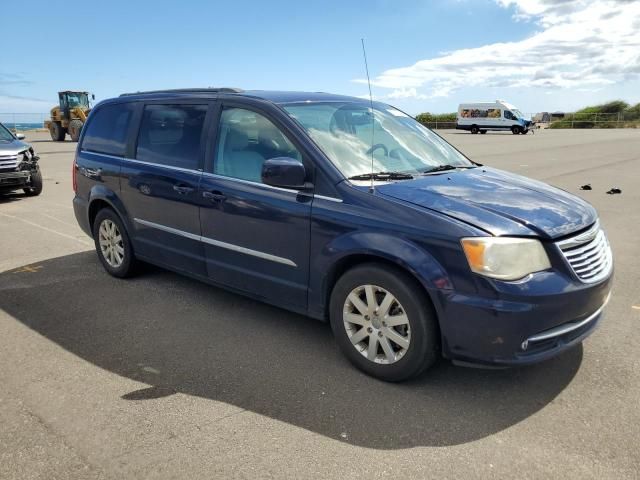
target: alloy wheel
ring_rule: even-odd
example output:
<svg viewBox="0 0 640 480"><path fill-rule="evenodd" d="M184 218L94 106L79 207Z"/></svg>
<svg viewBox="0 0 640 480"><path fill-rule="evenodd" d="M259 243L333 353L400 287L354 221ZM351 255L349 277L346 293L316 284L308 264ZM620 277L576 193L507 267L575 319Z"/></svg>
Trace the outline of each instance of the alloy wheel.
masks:
<svg viewBox="0 0 640 480"><path fill-rule="evenodd" d="M393 294L381 287L373 285L362 285L352 290L344 303L343 314L344 327L349 339L358 352L370 361L381 364L393 364L402 358L410 347L411 335L410 322L406 312L398 300Z"/></svg>
<svg viewBox="0 0 640 480"><path fill-rule="evenodd" d="M123 239L117 225L111 219L104 219L100 225L98 233L99 237L98 239L102 255L106 261L111 267L116 268L121 266L125 257L125 253Z"/></svg>

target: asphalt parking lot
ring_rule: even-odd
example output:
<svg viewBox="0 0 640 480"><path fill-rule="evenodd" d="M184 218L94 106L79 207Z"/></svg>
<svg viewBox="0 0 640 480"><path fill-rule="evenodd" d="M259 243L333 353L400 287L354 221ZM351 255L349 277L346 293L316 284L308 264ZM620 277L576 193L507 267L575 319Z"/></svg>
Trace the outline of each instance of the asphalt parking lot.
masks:
<svg viewBox="0 0 640 480"><path fill-rule="evenodd" d="M123 281L107 276L92 250L94 244L77 227L72 209L71 164L75 144L50 142L46 133L27 134L39 154L45 182L42 196L30 198L17 194L0 198L0 479L53 478L515 478L640 478L640 463L640 177L640 130L586 130L582 131L539 131L535 135L440 133L476 161L546 181L585 198L597 208L613 248L616 268L615 290L600 328L581 346L541 365L511 370L484 370L455 367L443 361L418 380L392 385L369 378L352 368L339 352L327 325L151 267L134 279ZM621 187L622 195L606 195L611 187ZM577 187L590 182L594 190L581 192Z"/></svg>

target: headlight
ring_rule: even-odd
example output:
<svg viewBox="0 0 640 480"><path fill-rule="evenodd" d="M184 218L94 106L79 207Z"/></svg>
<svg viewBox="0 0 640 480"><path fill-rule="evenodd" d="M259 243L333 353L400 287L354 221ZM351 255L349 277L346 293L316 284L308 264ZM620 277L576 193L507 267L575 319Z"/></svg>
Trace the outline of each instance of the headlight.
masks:
<svg viewBox="0 0 640 480"><path fill-rule="evenodd" d="M468 237L461 240L462 246L470 267L473 272L489 277L504 280L518 280L531 273L547 269L551 266L547 255L540 241L533 239L498 237Z"/></svg>

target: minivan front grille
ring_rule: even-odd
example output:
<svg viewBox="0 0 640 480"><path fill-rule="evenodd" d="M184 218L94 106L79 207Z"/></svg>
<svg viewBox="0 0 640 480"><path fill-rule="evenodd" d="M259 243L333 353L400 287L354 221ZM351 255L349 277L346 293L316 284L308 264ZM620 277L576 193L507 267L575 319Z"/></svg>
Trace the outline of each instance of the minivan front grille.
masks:
<svg viewBox="0 0 640 480"><path fill-rule="evenodd" d="M557 244L564 257L573 271L579 279L586 283L593 283L601 280L607 277L611 271L613 264L612 252L605 234L597 222L590 229L583 233L558 242Z"/></svg>

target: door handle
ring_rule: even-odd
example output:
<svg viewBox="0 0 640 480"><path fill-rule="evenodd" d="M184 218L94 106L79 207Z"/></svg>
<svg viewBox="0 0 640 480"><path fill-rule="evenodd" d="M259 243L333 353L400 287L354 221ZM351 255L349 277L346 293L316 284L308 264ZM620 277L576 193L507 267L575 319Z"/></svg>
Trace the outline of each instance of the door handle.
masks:
<svg viewBox="0 0 640 480"><path fill-rule="evenodd" d="M85 167L81 169L81 171L86 177L91 178L98 178L101 176L102 170L101 168L94 169Z"/></svg>
<svg viewBox="0 0 640 480"><path fill-rule="evenodd" d="M210 200L212 202L222 202L226 200L226 196L220 192L218 191L203 191L202 194L203 198Z"/></svg>
<svg viewBox="0 0 640 480"><path fill-rule="evenodd" d="M174 185L172 189L182 195L193 192L194 188L193 187L177 185Z"/></svg>

